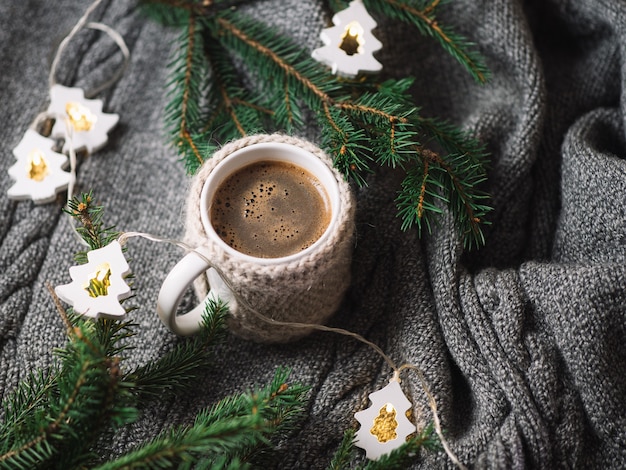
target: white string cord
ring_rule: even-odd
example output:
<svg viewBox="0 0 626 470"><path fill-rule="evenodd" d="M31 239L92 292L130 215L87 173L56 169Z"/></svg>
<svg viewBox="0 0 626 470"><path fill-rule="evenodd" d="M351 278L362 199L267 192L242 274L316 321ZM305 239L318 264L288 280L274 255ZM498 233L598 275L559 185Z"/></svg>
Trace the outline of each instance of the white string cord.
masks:
<svg viewBox="0 0 626 470"><path fill-rule="evenodd" d="M224 272L203 254L194 248L179 240L163 238L140 232L127 232L120 235L118 241L123 247L129 238L140 237L156 242L163 242L175 245L187 252L192 252L203 259L209 267L215 269L238 301L260 320L273 325L310 329L339 334L353 338L365 344L378 353L394 372L392 380L400 381L400 374L403 370L410 369L416 372L427 399L432 412L435 430L448 457L460 469L467 470L466 466L460 462L450 448L442 432L436 402L420 368L410 364L404 364L399 367L394 362L379 346L365 338L361 335L341 328L329 327L325 325L278 321L265 316L258 311L244 299L237 295L229 279ZM86 11L69 33L60 43L53 59L49 75L49 87L52 88L56 83L56 72L62 53L75 35L84 27L101 31L107 34L119 47L123 56L123 63L119 70L107 81L85 94L86 97L92 97L113 85L124 74L130 59L130 52L121 35L114 29L102 23L96 22L87 22L89 16L103 0L96 0ZM72 199L76 180L76 154L73 144L73 129L68 121L66 127L66 140L69 149L70 169L71 178L68 187L67 198L68 202ZM42 119L52 117L45 113L40 113L31 127L35 127ZM82 243L88 246L79 234L69 218L73 232Z"/></svg>
<svg viewBox="0 0 626 470"><path fill-rule="evenodd" d="M65 117L66 141L69 149L70 171L70 180L67 191L67 204L69 208L69 203L73 197L74 193L74 188L77 177L76 173L77 163L76 152L73 143L73 127L70 122L69 118ZM75 219L71 217L66 218L75 237L82 245L89 248L89 244L84 240L78 231Z"/></svg>
<svg viewBox="0 0 626 470"><path fill-rule="evenodd" d="M34 119L29 128L30 129L35 131L38 132L38 129L42 122L52 117L48 112L44 111L38 114Z"/></svg>
<svg viewBox="0 0 626 470"><path fill-rule="evenodd" d="M400 374L405 370L412 370L416 372L432 413L435 431L441 442L445 452L450 460L461 470L467 470L466 466L459 460L451 449L443 434L436 401L427 382L422 370L417 366L407 363L398 367L395 363L379 346L356 333L340 328L330 327L319 324L311 324L296 322L287 322L275 320L267 317L259 312L243 298L237 294L225 273L202 253L189 245L179 240L160 237L142 232L124 232L118 238L119 245L124 246L130 238L138 237L156 242L172 244L182 249L187 253L193 253L198 256L211 268L215 269L236 299L240 303L260 320L273 325L311 329L339 334L353 338L367 345L379 354L394 372L392 380L400 382Z"/></svg>
<svg viewBox="0 0 626 470"><path fill-rule="evenodd" d="M59 45L53 58L49 74L49 88L52 88L56 83L56 73L62 54L69 43L84 27L91 29L99 30L107 34L119 47L123 55L123 62L121 68L107 81L85 94L86 97L92 97L114 84L124 73L128 65L130 58L130 52L122 36L114 29L102 23L96 22L88 22L88 18L95 9L103 0L95 0L80 18L68 34L63 39Z"/></svg>
<svg viewBox="0 0 626 470"><path fill-rule="evenodd" d="M86 98L90 98L110 87L124 74L130 60L130 52L122 36L114 29L102 23L96 22L87 22L89 17L103 0L95 0L87 9L67 35L63 39L57 48L51 64L48 80L50 89L56 84L56 73L62 54L69 43L81 29L88 28L101 31L108 35L119 47L123 56L123 64L112 77L97 87L83 94ZM59 116L44 112L36 117L31 127L35 129L43 119L65 120L65 138L70 164L70 179L67 191L67 204L72 200L77 179L77 162L76 151L73 141L74 128L67 116ZM79 242L85 246L90 247L79 234L74 220L69 216L67 219L71 229Z"/></svg>
<svg viewBox="0 0 626 470"><path fill-rule="evenodd" d="M71 123L69 118L65 118L65 124L66 134L65 138L69 151L68 151L70 163L70 182L68 186L67 195L67 202L69 203L73 196L74 192L74 188L77 176L76 175L76 169L77 165L76 152L73 143L73 127Z"/></svg>
<svg viewBox="0 0 626 470"><path fill-rule="evenodd" d="M443 447L449 459L461 470L468 470L466 466L459 460L450 447L442 432L441 424L437 409L437 404L428 384L421 369L411 364L404 364L398 369L397 374L399 375L401 371L408 369L414 370L420 381L420 383L424 392L427 397L429 405L433 414L433 420L435 431L438 436Z"/></svg>
<svg viewBox="0 0 626 470"><path fill-rule="evenodd" d="M130 52L123 38L117 31L105 24L97 22L91 22L86 25L87 28L99 30L104 32L117 44L121 51L123 56L123 61L122 65L114 75L108 80L103 83L99 86L85 93L86 98L91 98L110 87L123 76L128 66L130 59Z"/></svg>
<svg viewBox="0 0 626 470"><path fill-rule="evenodd" d="M62 53L72 39L83 27L87 21L88 18L95 9L103 0L97 0L93 3L92 3L66 36L62 40L58 47L52 62L49 77L49 88L52 88L56 83L55 75Z"/></svg>

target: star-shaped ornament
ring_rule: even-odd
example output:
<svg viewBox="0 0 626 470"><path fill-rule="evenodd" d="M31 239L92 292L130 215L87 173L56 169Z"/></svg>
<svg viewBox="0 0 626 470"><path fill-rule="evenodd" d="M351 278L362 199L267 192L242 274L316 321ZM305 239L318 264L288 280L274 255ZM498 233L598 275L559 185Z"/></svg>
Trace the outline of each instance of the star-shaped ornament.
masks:
<svg viewBox="0 0 626 470"><path fill-rule="evenodd" d="M334 26L321 31L320 37L325 45L314 50L311 55L315 60L331 67L332 73L348 78L356 78L360 72L371 73L376 73L382 70L382 64L373 57L373 53L381 49L383 44L371 33L377 24L367 11L361 0L353 0L346 9L335 14L332 19Z"/></svg>
<svg viewBox="0 0 626 470"><path fill-rule="evenodd" d="M416 432L416 427L407 419L406 412L413 407L402 391L398 380L392 379L388 385L382 389L369 395L372 405L365 410L356 413L355 417L361 426L355 437L355 445L365 450L367 459L377 460L382 456L401 446L409 435Z"/></svg>
<svg viewBox="0 0 626 470"><path fill-rule="evenodd" d="M83 89L66 87L56 84L50 89L50 104L47 112L57 118L52 130L52 138L66 138L63 150L65 152L69 151L70 144L66 136L71 135L72 139L72 146L75 150L86 149L88 153L92 153L103 147L108 139L108 132L118 123L119 115L106 113L102 111L103 104L101 100L91 99L85 99Z"/></svg>
<svg viewBox="0 0 626 470"><path fill-rule="evenodd" d="M73 282L55 288L56 294L64 301L73 306L75 312L91 318L101 318L123 319L126 313L120 302L131 296L131 290L124 280L125 276L129 274L130 270L118 241L114 241L105 247L87 252L88 263L70 268L69 272Z"/></svg>
<svg viewBox="0 0 626 470"><path fill-rule="evenodd" d="M20 200L32 199L36 204L42 204L54 201L56 194L67 189L72 177L70 173L62 170L68 166L68 157L52 150L55 144L54 140L44 137L35 131L28 129L19 144L14 148L13 153L17 160L8 170L9 175L16 181L7 192L9 199Z"/></svg>

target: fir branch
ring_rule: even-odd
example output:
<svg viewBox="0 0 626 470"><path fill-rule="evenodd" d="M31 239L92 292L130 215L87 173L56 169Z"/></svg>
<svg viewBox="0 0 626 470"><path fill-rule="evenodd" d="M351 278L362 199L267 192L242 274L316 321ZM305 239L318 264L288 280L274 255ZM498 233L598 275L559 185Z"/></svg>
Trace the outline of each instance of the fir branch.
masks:
<svg viewBox="0 0 626 470"><path fill-rule="evenodd" d="M381 87L382 92L365 92L357 100L340 101L336 104L356 126L365 130L367 134L368 147L379 165L398 166L403 167L406 162L411 159L415 151L415 147L419 146L419 129L411 118L419 111L414 106L408 106L400 99L384 87L393 88L392 80Z"/></svg>
<svg viewBox="0 0 626 470"><path fill-rule="evenodd" d="M409 439L400 447L382 456L377 461L369 461L364 465L356 468L364 470L403 470L414 464L420 453L424 450L434 451L440 449L440 444L433 429L433 425L428 425L418 433Z"/></svg>
<svg viewBox="0 0 626 470"><path fill-rule="evenodd" d="M104 208L94 204L93 193L89 192L73 197L68 203L68 208L64 211L83 224L75 229L92 250L106 246L119 237L120 233L113 227L104 227L103 218ZM124 343L134 335L133 328L135 324L130 321L120 321L101 318L96 321L96 334L98 338L98 343L106 348L105 355L109 357L117 356L130 347ZM49 291L62 318L69 330L68 334L72 334L72 326L76 325L83 321L82 316L66 312L61 305L53 289L49 287ZM105 295L100 286L90 281L89 289L93 296ZM75 257L79 263L86 263L88 259L86 251L81 251ZM127 314L133 311L136 307L125 308ZM129 274L126 279L133 278Z"/></svg>
<svg viewBox="0 0 626 470"><path fill-rule="evenodd" d="M87 321L76 315L65 311L50 287L56 305L67 328L68 340L67 345L56 352L61 364L46 373L32 374L19 387L6 406L6 420L3 424L0 445L0 467L19 468L31 468L46 467L71 468L90 460L91 447L105 429L117 427L135 421L137 414L125 385L121 380L120 357L115 356L128 347L120 343L132 336L130 322L116 322L112 320ZM111 242L118 234L111 228L106 228L102 222L103 208L93 204L92 193L86 193L69 200L66 211L83 225L75 228L92 249L97 249ZM86 253L81 253L80 258L86 259Z"/></svg>
<svg viewBox="0 0 626 470"><path fill-rule="evenodd" d="M489 155L484 144L480 142L467 133L451 123L443 119L430 117L416 116L417 123L424 132L428 135L441 147L451 154L466 155L472 159L474 163L479 165L480 169L484 171L487 168Z"/></svg>
<svg viewBox="0 0 626 470"><path fill-rule="evenodd" d="M329 74L327 69L311 58L309 52L262 23L246 17L236 10L223 10L204 14L189 7L200 3L161 0L174 8L183 8L188 15L188 24L181 42L181 52L172 69L172 100L168 106L166 120L175 132L175 141L189 171L193 172L208 154L223 142L267 129L293 132L301 128L306 107L316 116L321 132L323 148L331 153L336 167L359 185L365 185L375 166L385 165L407 171L398 199L399 212L404 230L416 225L420 233L431 228L433 217L441 212L439 203L449 204L456 220L460 235L466 247L479 246L485 242L481 227L490 211L480 187L485 178L486 149L472 137L444 120L422 117L408 90L414 80L409 78L378 83L374 80L345 81ZM487 71L480 57L466 40L440 24L435 15L441 2L430 0L418 4L402 0L369 0L366 5L379 13L411 24L424 34L434 37L481 82L487 79ZM242 80L241 65L235 66L231 56L238 56L250 77L248 81ZM448 153L440 155L424 147L433 141ZM334 8L344 7L347 2L333 1Z"/></svg>
<svg viewBox="0 0 626 470"><path fill-rule="evenodd" d="M268 119L270 128L293 131L303 124L301 105L305 105L316 114L323 135L323 146L333 155L335 166L359 185L366 185L366 175L374 171L374 164L408 169L415 165L427 169L420 180L416 181L416 174L408 173L401 188L398 207L404 230L416 224L421 234L423 226L430 230L432 216L441 212L434 200L450 203L466 247L477 246L483 243L483 234L479 226L488 210L476 185L485 178L481 167L485 154L484 148L468 135L441 120L422 118L408 91L413 79L389 80L378 85L367 82L347 84L330 74L309 56L308 52L265 26L234 11L224 11L217 15L195 18L190 14L190 25L203 25L206 61L210 70L206 95L202 95L201 77L192 72L200 48L189 31L183 48L186 52L173 71L172 83L179 85L178 100L173 100L168 107L168 120L173 128L185 130L178 133L178 145L189 170L194 171L207 153L199 151L198 145L215 145L265 128ZM255 78L252 89L244 83L228 54L240 55ZM452 153L434 161L425 161L430 156L421 138L434 141ZM193 102L193 120L184 119ZM433 170L433 166L449 172L449 176ZM192 121L198 123L203 114L203 126L192 125ZM201 102L207 109L203 112L199 107ZM462 180L476 174L470 182ZM430 2L430 14L436 5ZM466 162L460 155L470 156Z"/></svg>
<svg viewBox="0 0 626 470"><path fill-rule="evenodd" d="M445 3L438 0L419 1L409 0L364 0L366 7L370 12L375 12L392 19L400 20L415 27L422 35L434 38L443 48L447 52L463 66L478 83L484 84L490 79L490 72L484 61L483 57L475 50L476 45L457 33L451 28L442 24L436 17L437 9ZM346 8L350 2L343 0L330 0L329 4L332 11L337 12Z"/></svg>
<svg viewBox="0 0 626 470"><path fill-rule="evenodd" d="M288 386L285 381L289 372L278 370L271 384L265 388L224 399L212 407L200 413L192 426L185 426L166 431L150 442L114 461L101 465L98 470L126 469L139 467L146 468L160 468L202 461L209 469L209 464L217 463L220 468L232 467L234 463L241 464L241 456L250 454L251 449L269 444L269 436L288 426L295 415L300 415L302 411L302 399L305 389L299 386Z"/></svg>
<svg viewBox="0 0 626 470"><path fill-rule="evenodd" d="M368 135L364 129L359 129L353 125L346 116L342 115L339 110L333 108L328 111L333 118L333 124L329 127L324 127L324 125L331 121L322 122L322 127L324 131L322 135L322 146L327 149L333 157L333 161L336 168L344 174L348 176L360 186L364 186L367 184L366 175L373 172L371 165L373 158L370 151ZM339 123L341 128L335 126L334 123Z"/></svg>
<svg viewBox="0 0 626 470"><path fill-rule="evenodd" d="M28 375L6 399L3 403L3 415L4 419L0 426L0 449L3 453L8 451L7 444L11 439L11 435L20 433L29 417L38 410L42 409L46 402L48 396L53 390L56 384L55 371L51 370L43 370L31 371Z"/></svg>
<svg viewBox="0 0 626 470"><path fill-rule="evenodd" d="M371 158L364 150L370 148L369 142L359 142L361 136L366 137L356 128L350 128L350 116L359 115L363 123L385 121L387 124L405 120L405 115L394 116L382 103L378 108L372 106L365 96L362 101L353 101L337 96L343 85L315 61L311 59L307 52L278 36L264 25L241 17L234 12L217 18L219 29L214 33L226 47L234 51L246 50L245 57L258 76L264 78L263 83L272 84L278 81L289 85L285 87L269 86L265 91L268 97L267 107L272 107L272 103L294 103L288 96L296 96L317 114L324 131L332 136L327 141L333 142L342 160L342 168L359 182L363 183L362 174L371 171L368 162ZM274 122L279 129L292 123ZM276 119L276 112L272 117Z"/></svg>
<svg viewBox="0 0 626 470"><path fill-rule="evenodd" d="M354 458L356 451L354 443L355 431L351 428L344 433L344 437L339 447L333 456L327 470L342 470L350 468L361 470L403 470L414 464L419 455L423 451L435 451L440 449L440 444L434 431L432 423L424 428L418 433L413 435L400 447L387 454L383 455L377 460L354 466L350 464Z"/></svg>
<svg viewBox="0 0 626 470"><path fill-rule="evenodd" d="M165 26L176 27L182 27L187 23L189 13L192 9L187 7L187 2L183 1L159 0L142 0L147 7L145 10L149 17Z"/></svg>
<svg viewBox="0 0 626 470"><path fill-rule="evenodd" d="M351 462L354 458L356 453L354 442L355 435L356 433L354 429L349 429L344 432L344 436L337 451L333 455L332 459L327 468L327 470L344 470L349 468Z"/></svg>
<svg viewBox="0 0 626 470"><path fill-rule="evenodd" d="M127 422L134 419L134 415L118 402L112 399L119 376L111 362L106 359L104 350L96 339L94 326L85 324L74 328L68 345L57 352L63 363L44 395L39 395L38 404L29 407L32 412L20 413L21 431L8 436L3 443L3 453L0 457L0 465L4 468L19 468L25 464L31 469L45 464L53 459L58 463L67 453L63 450L71 449L67 458L73 461L79 461L85 458L92 443L90 437L95 438L101 430L100 426L113 416L118 414L120 421Z"/></svg>
<svg viewBox="0 0 626 470"><path fill-rule="evenodd" d="M202 136L194 135L192 130L200 128L200 104L203 94L202 77L208 73L207 63L204 57L202 38L202 25L198 22L195 14L188 14L187 25L181 36L182 47L179 49L180 55L174 59L170 65L173 77L169 85L171 89L169 102L166 108L166 120L171 123L169 127L172 134L173 144L178 147L180 153L187 156L185 160L187 164L196 167L202 164L204 157L202 150L198 144Z"/></svg>
<svg viewBox="0 0 626 470"><path fill-rule="evenodd" d="M207 57L212 72L208 77L209 83L207 97L208 116L204 120L203 132L209 132L218 128L218 135L232 135L244 136L263 127L262 121L264 116L271 115L271 111L260 106L252 93L244 86L228 53L215 39L207 35L205 42Z"/></svg>
<svg viewBox="0 0 626 470"><path fill-rule="evenodd" d="M59 301L53 296L67 329L68 343L56 353L58 362L49 371L32 374L4 401L4 420L0 425L0 468L21 469L52 468L91 468L102 460L96 456L98 441L118 428L136 420L140 410L138 404L143 398L162 399L169 383L171 390L188 387L197 371L210 363L212 350L224 334L225 305L218 302L208 302L200 335L183 343L174 353L130 373L124 372L124 358L121 354L131 348L135 324L130 321L103 319L94 322L64 310ZM302 411L304 390L301 386L286 386L287 373L279 370L270 386L217 405L200 414L193 426L179 428L144 446L129 457L131 461L148 467L166 462L190 463L199 468L247 468L246 458L252 458L257 451L289 428ZM93 206L93 197L89 194L74 198L67 210L82 223L81 233L95 248L107 243L114 231L102 223L103 207ZM105 466L123 466L126 456Z"/></svg>
<svg viewBox="0 0 626 470"><path fill-rule="evenodd" d="M361 184L365 184L365 174L372 171L371 164L405 167L409 162L418 160L417 164L427 169L434 165L448 173L428 171L416 185L415 174L408 174L404 181L398 203L403 228L408 230L415 222L421 234L424 225L430 232L431 216L441 212L434 199L449 203L457 220L461 237L467 248L484 244L484 236L480 226L490 208L481 203L483 197L476 187L485 179L482 164L485 149L469 136L442 121L420 118L418 109L411 102L408 92L412 79L388 80L375 89L366 87L357 97L337 95L338 88L328 76L315 73L308 57L303 57L294 46L286 45L284 40L264 30L264 25L253 25L231 13L228 17L222 16L216 21L222 26L218 36L223 38L230 35L248 48L249 63L260 76L284 77L284 81L291 80L299 96L317 113L326 145L335 157L335 166ZM428 131L431 137L451 149L466 151L467 160L453 154L433 159L434 152L424 149L418 138ZM222 39L226 47L237 49L237 45ZM438 197L440 189L445 191Z"/></svg>
<svg viewBox="0 0 626 470"><path fill-rule="evenodd" d="M165 468L175 468L184 465L189 466L200 459L202 455L212 454L214 458L224 463L227 458L224 454L236 453L240 446L263 441L260 429L262 423L257 414L242 418L240 417L227 420L208 426L198 423L190 427L183 427L162 434L157 438L138 449L119 458L96 467L97 470L131 469L136 468L156 469Z"/></svg>
<svg viewBox="0 0 626 470"><path fill-rule="evenodd" d="M220 343L225 333L225 321L228 311L226 304L210 299L206 304L203 319L203 324L200 334L188 341L182 342L173 350L157 360L146 364L126 374L123 381L133 384L132 393L138 396L138 402L143 402L147 398L162 398L167 394L171 394L189 387L199 370L211 362L214 347Z"/></svg>
<svg viewBox="0 0 626 470"><path fill-rule="evenodd" d="M99 343L105 347L105 353L107 357L120 356L125 350L133 348L127 342L136 335L134 328L138 325L132 321L122 321L102 318L97 320L96 334L97 334ZM128 314L136 308L125 308Z"/></svg>
<svg viewBox="0 0 626 470"><path fill-rule="evenodd" d="M92 250L104 247L120 236L119 233L112 227L105 227L102 221L103 207L95 204L91 191L74 197L68 201L67 208L62 209L82 225L77 227L75 231L79 234ZM80 263L87 263L86 251L81 251L75 257L76 261Z"/></svg>
<svg viewBox="0 0 626 470"><path fill-rule="evenodd" d="M211 422L238 417L246 416L252 412L260 415L263 419L267 430L289 431L303 411L303 397L309 388L299 385L291 385L287 383L290 373L289 369L279 368L276 372L272 381L268 386L240 395L236 395L226 398L199 414L198 419L203 422Z"/></svg>
<svg viewBox="0 0 626 470"><path fill-rule="evenodd" d="M453 57L462 64L477 82L486 83L489 78L489 71L479 53L475 51L475 45L450 28L441 24L436 17L436 10L440 3L438 0L429 2L422 10L415 6L415 2L407 0L365 0L366 7L372 11L376 11L392 19L396 19L413 25L421 34L432 37Z"/></svg>
<svg viewBox="0 0 626 470"><path fill-rule="evenodd" d="M431 150L419 148L422 160L409 169L401 185L402 189L396 200L399 216L403 221L402 229L407 229L416 224L420 235L425 227L429 233L432 228L431 216L442 213L442 205L448 205L455 215L460 237L468 249L485 243L481 226L490 223L484 219L492 208L480 202L489 198L479 187L486 179L481 165L472 161L472 158L466 155L447 155L443 157Z"/></svg>
<svg viewBox="0 0 626 470"><path fill-rule="evenodd" d="M311 59L306 51L282 37L261 23L243 17L236 12L229 12L219 16L216 21L218 28L214 34L226 47L234 51L241 51L241 46L245 46L249 52L245 55L250 65L265 77L275 79L270 81L264 80L268 86L267 91L278 89L272 85L280 77L280 81L291 85L290 89L298 96L314 96L321 101L328 101L329 93L339 88L338 83L326 74L324 69Z"/></svg>

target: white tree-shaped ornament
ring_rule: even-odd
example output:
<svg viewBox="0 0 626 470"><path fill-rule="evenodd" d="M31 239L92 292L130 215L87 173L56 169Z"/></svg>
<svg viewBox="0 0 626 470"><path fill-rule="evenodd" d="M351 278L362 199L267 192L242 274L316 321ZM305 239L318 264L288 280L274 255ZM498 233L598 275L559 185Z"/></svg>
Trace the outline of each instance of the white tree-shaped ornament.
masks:
<svg viewBox="0 0 626 470"><path fill-rule="evenodd" d="M71 145L66 137L71 136L72 146L75 150L86 149L88 153L93 153L105 145L108 139L108 132L118 123L119 115L106 113L102 111L103 104L101 100L85 99L83 90L79 88L70 88L55 84L50 90L50 104L48 108L48 113L56 118L52 133L52 138L66 138L63 151L69 151Z"/></svg>
<svg viewBox="0 0 626 470"><path fill-rule="evenodd" d="M401 389L399 382L394 377L386 387L369 395L372 405L365 410L356 413L355 417L361 426L355 437L355 445L362 448L366 451L366 457L372 460L377 460L382 456L401 446L409 435L416 432L416 427L408 420L406 413L412 406L410 402L405 396Z"/></svg>
<svg viewBox="0 0 626 470"><path fill-rule="evenodd" d="M35 131L28 129L19 144L14 148L13 153L17 160L8 170L9 175L16 181L7 192L9 199L20 200L32 199L35 203L40 204L51 202L55 199L56 194L66 189L72 178L71 174L62 170L68 165L68 159L65 155L52 151L55 144L54 140L42 136Z"/></svg>
<svg viewBox="0 0 626 470"><path fill-rule="evenodd" d="M56 294L64 301L73 306L76 313L96 319L100 317L116 319L123 319L125 315L125 310L119 302L131 296L131 290L123 279L130 271L129 267L123 254L121 246L118 241L114 241L105 247L87 252L88 263L70 268L69 272L73 282L55 288Z"/></svg>
<svg viewBox="0 0 626 470"><path fill-rule="evenodd" d="M312 57L316 60L331 67L332 73L349 78L355 78L360 72L369 73L379 72L382 68L382 64L373 57L373 53L381 49L383 44L371 33L377 24L367 11L361 0L353 0L346 9L335 14L332 19L334 26L323 30L319 36L325 45L312 51Z"/></svg>

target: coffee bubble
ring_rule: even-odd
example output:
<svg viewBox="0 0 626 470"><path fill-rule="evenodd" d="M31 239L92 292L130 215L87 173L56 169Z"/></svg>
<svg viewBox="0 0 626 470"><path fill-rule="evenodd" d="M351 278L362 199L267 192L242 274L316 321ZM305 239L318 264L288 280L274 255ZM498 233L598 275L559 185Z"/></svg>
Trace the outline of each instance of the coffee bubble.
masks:
<svg viewBox="0 0 626 470"><path fill-rule="evenodd" d="M269 160L252 164L242 168L232 174L221 183L217 190L210 208L210 221L221 239L238 251L255 257L268 258L284 257L307 248L320 238L328 226L331 216L330 206L327 194L317 179L307 171L290 163Z"/></svg>

